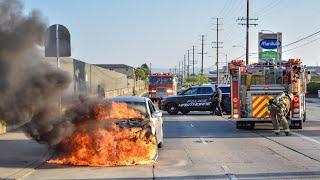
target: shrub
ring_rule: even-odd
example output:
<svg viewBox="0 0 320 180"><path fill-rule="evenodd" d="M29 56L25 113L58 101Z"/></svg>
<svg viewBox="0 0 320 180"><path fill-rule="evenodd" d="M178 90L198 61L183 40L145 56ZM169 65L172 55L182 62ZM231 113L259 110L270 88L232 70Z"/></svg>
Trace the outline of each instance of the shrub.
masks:
<svg viewBox="0 0 320 180"><path fill-rule="evenodd" d="M318 82L311 82L307 84L307 93L310 94L318 94L318 90L320 90L320 83Z"/></svg>

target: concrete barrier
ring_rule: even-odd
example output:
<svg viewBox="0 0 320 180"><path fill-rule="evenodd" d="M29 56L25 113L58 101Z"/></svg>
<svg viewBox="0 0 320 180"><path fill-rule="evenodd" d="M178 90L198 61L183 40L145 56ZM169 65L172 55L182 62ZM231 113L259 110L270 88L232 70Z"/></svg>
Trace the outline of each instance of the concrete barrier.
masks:
<svg viewBox="0 0 320 180"><path fill-rule="evenodd" d="M136 81L132 78L128 78L127 75L114 71L113 71L93 65L71 58L67 58L63 57L65 58L60 58L60 68L65 71L69 73L72 81L70 85L66 91L62 95L62 107L66 103L67 105L69 95L74 95L83 94L92 96L98 96L98 87L102 88L105 96L106 97L125 96L138 95L143 92L146 88L145 82L140 80ZM0 134L19 128L19 126L7 126L5 119L0 114ZM46 61L54 67L56 68L56 58L46 58Z"/></svg>

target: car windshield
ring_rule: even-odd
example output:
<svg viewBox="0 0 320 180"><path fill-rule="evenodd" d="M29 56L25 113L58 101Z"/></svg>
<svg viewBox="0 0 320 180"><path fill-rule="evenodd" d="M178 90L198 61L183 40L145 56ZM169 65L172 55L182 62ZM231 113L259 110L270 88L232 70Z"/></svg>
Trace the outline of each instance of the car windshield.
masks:
<svg viewBox="0 0 320 180"><path fill-rule="evenodd" d="M230 93L230 87L218 87L221 89L222 93Z"/></svg>
<svg viewBox="0 0 320 180"><path fill-rule="evenodd" d="M143 116L147 117L147 111L145 102L141 102L129 101L114 101L117 102L126 103L128 106L129 107L140 112Z"/></svg>
<svg viewBox="0 0 320 180"><path fill-rule="evenodd" d="M183 95L192 95L197 94L197 92L198 88L191 88L187 89L187 90L183 92Z"/></svg>
<svg viewBox="0 0 320 180"><path fill-rule="evenodd" d="M173 84L173 78L171 77L163 77L151 76L149 79L149 84L152 84L150 85L155 84Z"/></svg>

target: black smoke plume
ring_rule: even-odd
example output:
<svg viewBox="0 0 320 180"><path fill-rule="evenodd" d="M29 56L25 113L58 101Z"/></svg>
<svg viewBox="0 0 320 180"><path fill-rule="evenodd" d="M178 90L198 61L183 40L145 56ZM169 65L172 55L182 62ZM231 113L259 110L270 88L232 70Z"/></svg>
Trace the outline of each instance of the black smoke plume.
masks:
<svg viewBox="0 0 320 180"><path fill-rule="evenodd" d="M58 104L60 96L70 83L71 79L67 73L49 65L44 58L40 48L43 47L44 33L47 26L44 19L40 13L36 11L32 11L27 16L23 12L23 6L19 1L13 0L0 0L0 98L0 114L6 121L9 126L16 126L21 127L32 137L37 141L47 143L50 145L54 145L58 143L72 131L72 123L67 119L61 117Z"/></svg>

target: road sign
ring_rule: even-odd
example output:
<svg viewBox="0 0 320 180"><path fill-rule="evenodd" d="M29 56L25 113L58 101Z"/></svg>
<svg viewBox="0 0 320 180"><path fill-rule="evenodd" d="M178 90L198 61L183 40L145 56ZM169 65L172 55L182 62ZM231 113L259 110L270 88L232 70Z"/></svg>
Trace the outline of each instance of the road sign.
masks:
<svg viewBox="0 0 320 180"><path fill-rule="evenodd" d="M50 26L47 30L45 36L45 56L48 57L67 57L71 56L70 36L69 30L64 26L59 24L57 24Z"/></svg>

